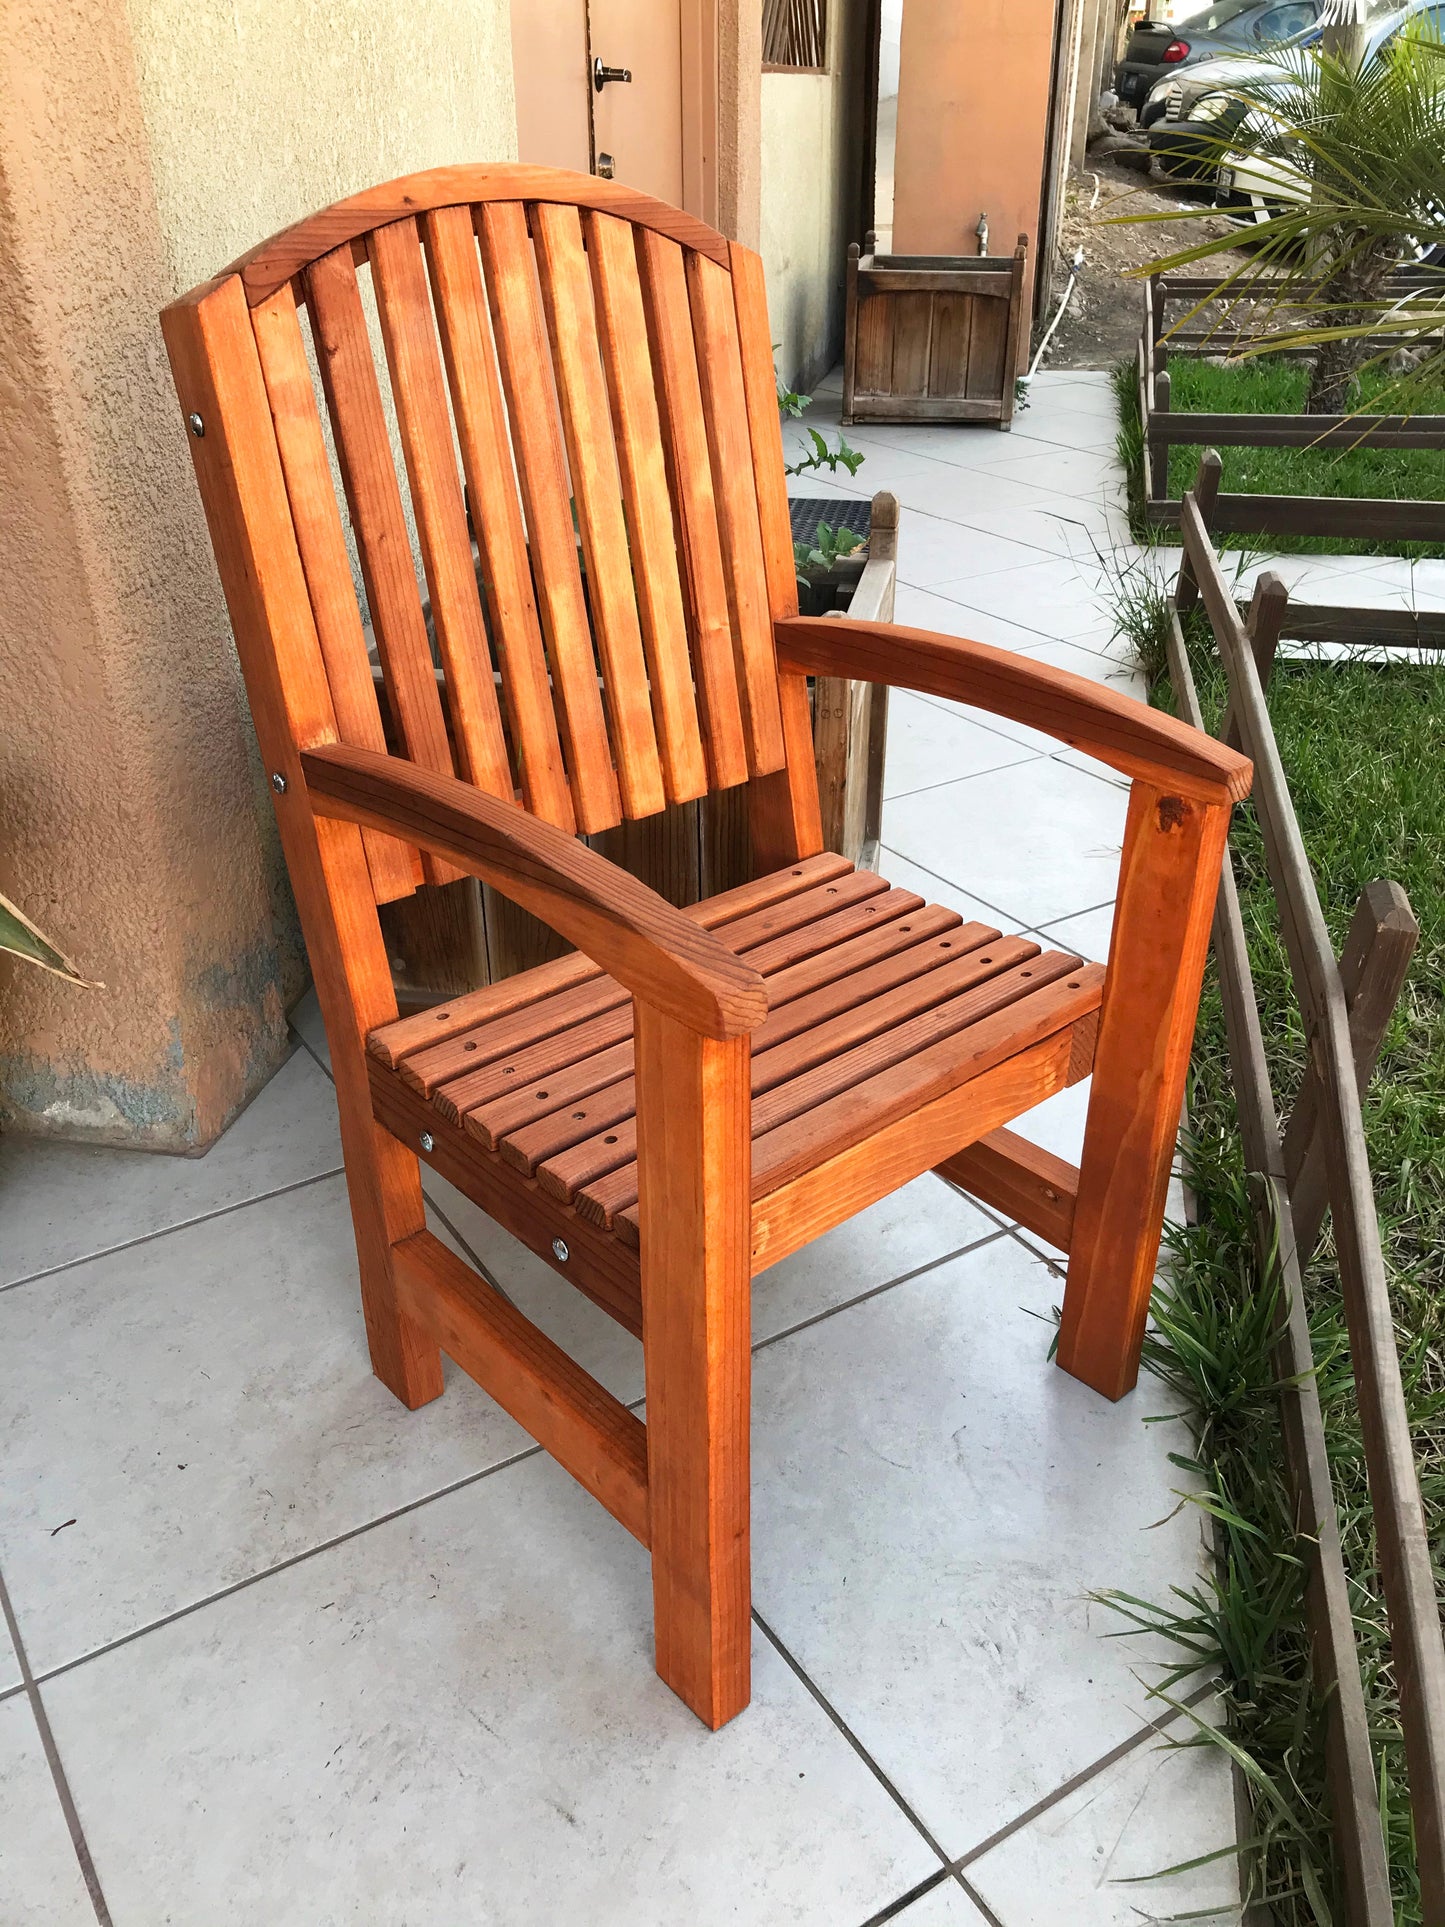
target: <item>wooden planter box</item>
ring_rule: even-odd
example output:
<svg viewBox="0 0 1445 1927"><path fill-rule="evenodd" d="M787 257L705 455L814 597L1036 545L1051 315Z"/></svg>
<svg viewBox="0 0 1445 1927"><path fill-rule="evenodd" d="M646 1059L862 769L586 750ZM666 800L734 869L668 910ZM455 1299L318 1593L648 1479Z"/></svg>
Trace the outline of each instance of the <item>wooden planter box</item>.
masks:
<svg viewBox="0 0 1445 1927"><path fill-rule="evenodd" d="M1027 238L1021 234L1013 257L861 255L856 243L850 247L847 267L843 424L868 421L988 423L1005 430L1011 424L1019 349L1027 323L1023 299Z"/></svg>
<svg viewBox="0 0 1445 1927"><path fill-rule="evenodd" d="M421 887L410 896L379 907L402 1012L422 1008L545 961L568 948L553 931L492 889L467 880ZM687 802L585 839L674 903L686 905L734 887L752 875L746 785ZM887 686L820 677L812 680L815 752L825 846L866 869L877 863L888 696ZM892 495L881 492L871 503L847 504L868 516L869 554L851 593L838 602L868 620L892 620L899 506ZM814 504L832 523L848 519L843 499Z"/></svg>
<svg viewBox="0 0 1445 1927"><path fill-rule="evenodd" d="M1169 357L1220 354L1239 344L1241 337L1209 330L1167 331L1165 312L1170 301L1194 307L1218 285L1207 278L1159 275L1145 282L1143 320L1136 361L1139 407L1143 435L1142 488L1144 514L1150 523L1178 527L1182 503L1169 495L1169 451L1172 446L1391 447L1445 450L1445 415L1308 415L1209 413L1173 410ZM1445 543L1445 501L1220 493L1214 503L1211 526L1216 532L1328 536ZM1394 295L1418 286L1418 280L1403 274L1389 286ZM1373 337L1371 346L1388 347L1392 337Z"/></svg>

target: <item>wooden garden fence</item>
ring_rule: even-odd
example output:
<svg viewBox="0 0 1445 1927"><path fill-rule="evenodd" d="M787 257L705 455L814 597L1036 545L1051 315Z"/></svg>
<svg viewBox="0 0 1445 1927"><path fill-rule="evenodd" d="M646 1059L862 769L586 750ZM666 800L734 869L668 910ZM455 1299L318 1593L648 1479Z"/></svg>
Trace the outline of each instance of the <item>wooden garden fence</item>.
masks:
<svg viewBox="0 0 1445 1927"><path fill-rule="evenodd" d="M1183 556L1171 612L1169 664L1182 715L1204 727L1179 617L1201 599L1223 662L1230 698L1220 734L1250 754L1255 766L1253 800L1308 1045L1308 1068L1287 1127L1282 1130L1268 1069L1239 900L1226 854L1213 934L1246 1164L1253 1180L1261 1262L1280 1264L1283 1299L1277 1353L1287 1469L1300 1533L1315 1546L1306 1600L1313 1669L1327 1706L1326 1761L1332 1820L1343 1878L1347 1927L1391 1927L1394 1919L1377 1784L1302 1286L1326 1208L1330 1209L1401 1713L1424 1921L1445 1922L1445 1658L1425 1521L1399 1367L1360 1104L1419 933L1404 892L1395 883L1372 883L1360 900L1341 959L1333 952L1268 714L1265 692L1279 639L1290 627L1287 590L1272 571L1261 575L1245 618L1231 596L1211 541L1207 513L1218 484L1218 455L1201 464L1202 491L1190 490L1179 505ZM1361 613L1313 609L1315 634L1324 634L1328 617Z"/></svg>
<svg viewBox="0 0 1445 1927"><path fill-rule="evenodd" d="M1168 330L1166 316L1169 303L1199 304L1217 289L1216 280L1156 274L1145 282L1143 320L1136 358L1139 411L1143 435L1142 478L1144 516L1151 522L1171 526L1180 523L1182 502L1169 496L1169 451L1172 446L1438 449L1445 457L1445 415L1296 415L1202 412L1173 409L1169 356L1222 355L1244 344L1245 337L1236 331L1203 328ZM1380 535L1430 542L1445 542L1445 502L1225 493L1218 495L1211 527L1220 532L1368 537ZM1418 287L1418 277L1402 276L1390 284L1390 294L1401 294ZM1376 346L1399 346L1398 338L1376 337ZM1262 296L1269 293L1268 283L1254 283Z"/></svg>

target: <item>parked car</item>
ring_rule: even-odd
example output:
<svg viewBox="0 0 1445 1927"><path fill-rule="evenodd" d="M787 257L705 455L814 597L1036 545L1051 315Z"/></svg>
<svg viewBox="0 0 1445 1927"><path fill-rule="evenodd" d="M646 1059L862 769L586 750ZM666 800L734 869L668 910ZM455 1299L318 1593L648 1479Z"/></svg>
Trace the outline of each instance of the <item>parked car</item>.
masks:
<svg viewBox="0 0 1445 1927"><path fill-rule="evenodd" d="M1174 70L1226 53L1282 42L1314 24L1324 0L1217 0L1217 4L1178 27L1162 22L1143 21L1136 26L1115 75L1115 90L1121 101L1140 109L1141 126L1150 124L1143 114L1154 84Z"/></svg>
<svg viewBox="0 0 1445 1927"><path fill-rule="evenodd" d="M1178 180L1217 189L1218 204L1247 221L1265 220L1291 196L1281 188L1294 171L1279 163L1250 162L1246 154L1228 153L1228 145L1243 131L1250 108L1234 91L1246 81L1268 76L1274 69L1264 60L1225 56L1206 62L1173 81L1162 81L1153 91L1162 107L1163 118L1156 117L1149 134L1149 148L1165 173ZM1371 24L1366 44L1366 59L1372 56L1407 25L1442 38L1445 21L1445 0L1412 0L1412 4L1380 13ZM1313 25L1296 35L1288 46L1307 47L1319 38L1319 25Z"/></svg>

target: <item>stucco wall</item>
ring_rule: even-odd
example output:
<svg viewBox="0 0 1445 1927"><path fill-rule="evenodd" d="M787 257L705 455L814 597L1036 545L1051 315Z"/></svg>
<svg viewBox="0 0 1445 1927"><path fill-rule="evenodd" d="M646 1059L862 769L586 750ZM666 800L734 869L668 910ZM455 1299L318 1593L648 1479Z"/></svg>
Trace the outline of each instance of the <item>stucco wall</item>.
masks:
<svg viewBox="0 0 1445 1927"><path fill-rule="evenodd" d="M156 320L164 302L276 227L346 191L440 159L511 157L513 141L506 0L456 0L419 9L389 0L72 0L66 6L9 0L0 63L0 499L5 502L6 568L0 572L0 682L7 694L0 748L0 884L106 987L85 992L0 959L0 1098L8 1127L178 1151L204 1148L274 1068L285 1050L284 1006L303 981L295 924Z"/></svg>
<svg viewBox="0 0 1445 1927"><path fill-rule="evenodd" d="M859 174L859 50L848 12L830 9L830 68L827 74L763 72L761 79L761 251L766 271L771 325L779 371L792 386L807 388L841 358L845 256L852 231Z"/></svg>

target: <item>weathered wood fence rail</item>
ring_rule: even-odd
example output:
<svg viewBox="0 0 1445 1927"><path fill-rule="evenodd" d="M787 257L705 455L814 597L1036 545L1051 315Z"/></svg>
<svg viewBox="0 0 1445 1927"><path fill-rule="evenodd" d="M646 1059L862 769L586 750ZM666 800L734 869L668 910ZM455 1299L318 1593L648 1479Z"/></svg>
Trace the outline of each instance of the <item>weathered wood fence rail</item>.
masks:
<svg viewBox="0 0 1445 1927"><path fill-rule="evenodd" d="M1145 514L1151 522L1173 526L1180 522L1181 502L1169 495L1169 451L1172 446L1247 447L1445 449L1445 415L1288 415L1175 411L1168 356L1220 354L1243 345L1239 332L1167 330L1165 315L1170 301L1198 304L1218 285L1205 279L1158 274L1145 281L1143 320L1136 358L1139 411L1143 435L1142 482ZM1228 493L1219 495L1210 525L1218 532L1374 537L1445 542L1445 501L1320 497ZM1389 290L1398 295L1419 286L1418 276L1403 276ZM1378 337L1378 345L1398 345L1397 338Z"/></svg>
<svg viewBox="0 0 1445 1927"><path fill-rule="evenodd" d="M1180 503L1184 552L1171 617L1169 665L1182 716L1204 728L1179 617L1201 599L1222 658L1230 700L1220 734L1243 748L1256 764L1253 799L1308 1047L1308 1071L1284 1132L1272 1091L1238 895L1227 854L1213 934L1246 1164L1254 1180L1260 1260L1280 1267L1283 1300L1277 1353L1287 1466L1301 1534L1317 1547L1306 1591L1315 1680L1327 1697L1326 1767L1349 1927L1391 1927L1394 1919L1377 1784L1303 1295L1302 1274L1330 1209L1402 1717L1424 1921L1445 1922L1445 1656L1367 1157L1360 1101L1419 934L1403 891L1393 883L1374 883L1361 897L1341 960L1334 957L1264 697L1279 638L1288 625L1288 591L1273 572L1260 576L1247 617L1242 620L1213 549L1206 518L1219 480L1216 454L1201 464L1201 484Z"/></svg>

